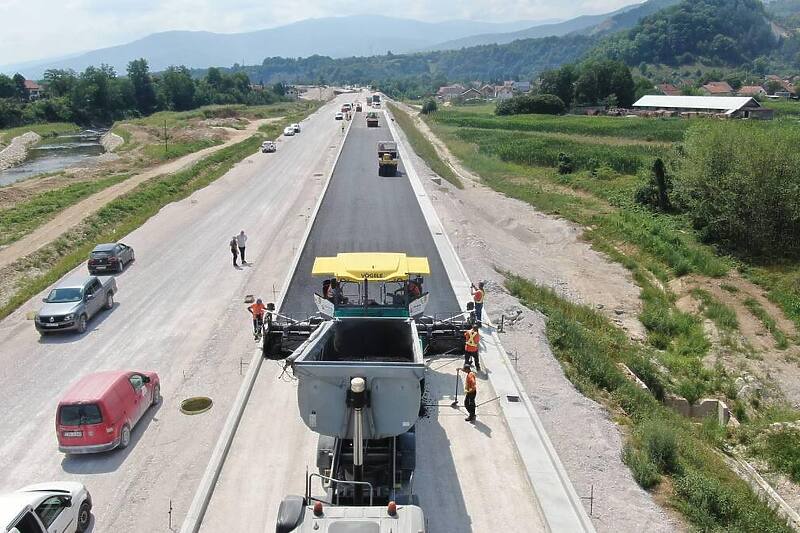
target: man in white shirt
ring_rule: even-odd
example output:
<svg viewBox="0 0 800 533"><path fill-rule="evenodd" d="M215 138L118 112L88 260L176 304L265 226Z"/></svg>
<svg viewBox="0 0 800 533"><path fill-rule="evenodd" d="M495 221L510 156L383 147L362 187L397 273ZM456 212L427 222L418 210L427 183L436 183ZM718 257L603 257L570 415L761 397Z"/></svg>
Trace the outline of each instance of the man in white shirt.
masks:
<svg viewBox="0 0 800 533"><path fill-rule="evenodd" d="M241 259L242 265L247 264L245 257L245 249L246 245L247 237L243 229L236 237L237 244L240 252Z"/></svg>

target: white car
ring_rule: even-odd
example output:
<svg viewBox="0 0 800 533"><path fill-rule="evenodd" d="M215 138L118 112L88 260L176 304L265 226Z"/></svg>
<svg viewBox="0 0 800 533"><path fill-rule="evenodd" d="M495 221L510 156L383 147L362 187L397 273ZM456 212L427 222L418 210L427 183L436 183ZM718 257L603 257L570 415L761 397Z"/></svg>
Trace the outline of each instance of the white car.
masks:
<svg viewBox="0 0 800 533"><path fill-rule="evenodd" d="M344 116L343 113L339 112L338 111L335 115L335 120L343 120Z"/></svg>
<svg viewBox="0 0 800 533"><path fill-rule="evenodd" d="M297 133L301 132L301 129L299 124L298 123L294 123L290 125L293 129L295 133Z"/></svg>
<svg viewBox="0 0 800 533"><path fill-rule="evenodd" d="M81 482L52 482L32 485L8 494L0 495L0 531L15 533L82 533L90 526L92 501L88 491Z"/></svg>
<svg viewBox="0 0 800 533"><path fill-rule="evenodd" d="M283 131L284 136L293 136L295 135L295 131L293 127L291 126L287 126Z"/></svg>
<svg viewBox="0 0 800 533"><path fill-rule="evenodd" d="M275 142L270 140L266 141L264 141L261 146L261 149L262 153L269 153L276 152L277 147Z"/></svg>

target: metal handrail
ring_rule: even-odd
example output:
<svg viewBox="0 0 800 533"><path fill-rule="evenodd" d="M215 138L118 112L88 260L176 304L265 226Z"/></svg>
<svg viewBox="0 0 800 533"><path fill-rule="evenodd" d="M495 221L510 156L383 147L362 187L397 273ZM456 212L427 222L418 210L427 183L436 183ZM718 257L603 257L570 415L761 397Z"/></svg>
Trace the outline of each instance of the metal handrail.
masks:
<svg viewBox="0 0 800 533"><path fill-rule="evenodd" d="M329 482L353 485L366 485L369 489L369 507L373 506L373 487L370 482L362 481L341 480L317 473L312 473L308 475L307 491L306 498L308 500L313 500L322 501L317 498L313 498L310 493L311 487L311 478L318 477L322 480ZM339 493L337 490L336 495L336 503L330 502L324 502L330 505L339 505Z"/></svg>

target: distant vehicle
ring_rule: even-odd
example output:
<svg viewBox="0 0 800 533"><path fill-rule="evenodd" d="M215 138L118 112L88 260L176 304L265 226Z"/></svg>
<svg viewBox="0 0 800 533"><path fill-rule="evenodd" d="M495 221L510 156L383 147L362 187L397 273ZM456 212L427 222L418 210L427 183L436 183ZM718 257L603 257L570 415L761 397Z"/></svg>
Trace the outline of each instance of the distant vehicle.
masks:
<svg viewBox="0 0 800 533"><path fill-rule="evenodd" d="M366 114L366 123L367 127L379 127L378 113L373 111L371 111Z"/></svg>
<svg viewBox="0 0 800 533"><path fill-rule="evenodd" d="M124 270L125 266L135 260L134 249L122 243L107 243L98 245L91 251L87 266L90 274L94 275L101 272L112 271L120 273Z"/></svg>
<svg viewBox="0 0 800 533"><path fill-rule="evenodd" d="M284 136L293 136L295 135L295 131L293 127L291 126L287 126L283 131Z"/></svg>
<svg viewBox="0 0 800 533"><path fill-rule="evenodd" d="M299 124L300 123L295 123L291 124L291 126L293 129L295 133L297 133L301 132L301 128Z"/></svg>
<svg viewBox="0 0 800 533"><path fill-rule="evenodd" d="M343 113L350 112L352 109L352 104L348 103L346 103L341 106L341 112Z"/></svg>
<svg viewBox="0 0 800 533"><path fill-rule="evenodd" d="M83 533L90 526L92 503L91 495L81 482L51 482L31 485L11 493L0 495L0 531L15 533Z"/></svg>
<svg viewBox="0 0 800 533"><path fill-rule="evenodd" d="M43 299L44 305L35 316L35 327L42 334L57 331L73 330L82 333L86 331L88 321L96 314L104 309L109 310L113 308L114 302L113 298L117 291L116 279L112 277L102 277L90 276L80 280L70 280L63 282L51 290L50 294Z"/></svg>
<svg viewBox="0 0 800 533"><path fill-rule="evenodd" d="M362 110L362 105L359 101L356 105L355 111L357 112L361 112Z"/></svg>
<svg viewBox="0 0 800 533"><path fill-rule="evenodd" d="M338 111L335 115L335 120L343 120L344 118L344 117L343 113L339 112Z"/></svg>
<svg viewBox="0 0 800 533"><path fill-rule="evenodd" d="M261 146L261 149L262 153L271 153L276 152L277 148L276 143L273 141L264 141Z"/></svg>
<svg viewBox="0 0 800 533"><path fill-rule="evenodd" d="M378 143L378 176L396 176L398 165L398 152L396 142L392 141L383 141Z"/></svg>
<svg viewBox="0 0 800 533"><path fill-rule="evenodd" d="M58 405L55 422L59 451L69 454L92 453L127 447L130 443L131 431L150 407L158 404L161 400L159 376L154 372L114 371L104 371L85 376L70 387Z"/></svg>

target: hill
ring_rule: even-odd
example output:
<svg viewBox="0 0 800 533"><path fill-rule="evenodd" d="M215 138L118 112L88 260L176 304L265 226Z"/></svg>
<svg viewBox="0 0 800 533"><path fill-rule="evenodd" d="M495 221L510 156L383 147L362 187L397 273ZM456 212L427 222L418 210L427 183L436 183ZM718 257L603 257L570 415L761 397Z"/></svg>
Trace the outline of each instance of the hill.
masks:
<svg viewBox="0 0 800 533"><path fill-rule="evenodd" d="M172 65L185 65L191 67L228 66L237 63L252 64L261 62L267 56L305 57L317 54L333 57L369 56L389 52L407 52L422 49L442 39L454 39L478 33L516 30L533 25L533 21L519 21L511 23L494 23L460 20L431 23L413 20L371 15L310 19L275 28L243 33L225 34L197 31L172 31L153 34L126 44L91 51L71 57L0 67L0 71L11 75L19 70L29 78L40 79L45 70L52 68L82 70L91 65L109 64L118 72L124 72L129 61L145 57L156 72Z"/></svg>
<svg viewBox="0 0 800 533"><path fill-rule="evenodd" d="M429 48L428 50L448 50L490 44L506 44L516 40L568 35L578 33L592 35L606 34L633 27L642 18L668 6L676 4L679 0L648 0L643 3L626 6L613 12L597 15L584 15L563 22L551 24L541 24L523 30L505 33L493 33L469 36L459 39L443 42Z"/></svg>

